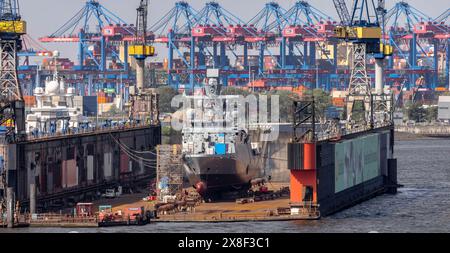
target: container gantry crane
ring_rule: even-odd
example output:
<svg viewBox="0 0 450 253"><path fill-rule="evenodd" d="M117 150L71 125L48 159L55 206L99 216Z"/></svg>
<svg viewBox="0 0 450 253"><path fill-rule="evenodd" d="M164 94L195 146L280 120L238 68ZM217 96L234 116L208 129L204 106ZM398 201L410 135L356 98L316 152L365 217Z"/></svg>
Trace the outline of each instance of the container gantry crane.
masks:
<svg viewBox="0 0 450 253"><path fill-rule="evenodd" d="M16 185L17 177L14 163L8 163L8 156L17 152L16 145L11 145L21 139L25 133L25 126L24 103L20 86L18 81L17 68L17 51L21 49L21 36L26 33L26 22L21 19L17 0L0 0L0 128L0 153L2 164L0 164L0 199L1 205L5 205L3 199L6 199L6 208L0 208L7 211L8 227L12 227L14 223L14 189Z"/></svg>

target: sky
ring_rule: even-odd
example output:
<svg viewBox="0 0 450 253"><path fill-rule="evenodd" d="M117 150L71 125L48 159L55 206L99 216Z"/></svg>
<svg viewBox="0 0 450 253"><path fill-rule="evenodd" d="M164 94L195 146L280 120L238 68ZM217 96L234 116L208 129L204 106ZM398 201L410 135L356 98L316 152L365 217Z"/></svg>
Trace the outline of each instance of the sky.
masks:
<svg viewBox="0 0 450 253"><path fill-rule="evenodd" d="M20 4L22 18L27 22L28 30L28 34L34 39L52 34L67 21L85 5L86 0L19 0ZM260 11L269 0L216 0L224 8L245 21L249 20ZM139 4L140 0L99 0L100 3L109 10L131 24L135 23L136 15L136 9ZM432 17L436 17L450 7L449 0L405 0L411 5L428 15ZM173 7L178 0L150 0L149 17L149 24L151 25L158 20ZM75 61L77 53L77 48L75 44L70 44L52 43L42 45L49 50L57 50L61 52L61 57L68 57ZM308 0L310 4L331 16L337 18L336 12L331 0ZM212 0L184 0L197 10L201 9L205 3ZM277 2L287 10L297 1L293 0L278 0ZM386 9L390 8L398 1L390 0L386 0ZM352 0L346 0L348 6L350 6Z"/></svg>

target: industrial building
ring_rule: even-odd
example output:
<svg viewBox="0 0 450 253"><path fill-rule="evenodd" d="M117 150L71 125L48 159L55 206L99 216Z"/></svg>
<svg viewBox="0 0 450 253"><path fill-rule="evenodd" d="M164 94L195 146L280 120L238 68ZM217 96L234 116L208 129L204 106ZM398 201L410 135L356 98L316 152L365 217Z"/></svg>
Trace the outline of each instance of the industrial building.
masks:
<svg viewBox="0 0 450 253"><path fill-rule="evenodd" d="M438 105L438 120L446 122L449 122L450 118L450 96L439 96Z"/></svg>

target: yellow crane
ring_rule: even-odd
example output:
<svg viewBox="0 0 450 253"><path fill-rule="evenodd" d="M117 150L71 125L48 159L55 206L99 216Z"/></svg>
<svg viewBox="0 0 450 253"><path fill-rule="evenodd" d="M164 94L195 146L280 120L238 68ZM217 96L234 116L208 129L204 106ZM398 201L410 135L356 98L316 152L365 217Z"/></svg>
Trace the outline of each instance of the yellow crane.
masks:
<svg viewBox="0 0 450 253"><path fill-rule="evenodd" d="M131 87L130 88L131 104L129 114L132 121L140 121L145 120L145 122L155 124L159 123L159 111L158 107L159 99L155 89L149 89L145 87L145 60L149 57L154 56L155 52L155 48L147 42L147 27L148 5L148 0L141 0L138 8L137 9L137 14L135 38L133 43L129 48L129 54L135 58L136 64L136 85Z"/></svg>

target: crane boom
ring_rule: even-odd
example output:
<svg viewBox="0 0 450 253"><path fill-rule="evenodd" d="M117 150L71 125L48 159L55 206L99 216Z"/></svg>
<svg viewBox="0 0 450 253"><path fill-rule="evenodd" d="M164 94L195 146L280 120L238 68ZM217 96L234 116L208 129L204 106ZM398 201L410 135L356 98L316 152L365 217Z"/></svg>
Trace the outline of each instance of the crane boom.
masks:
<svg viewBox="0 0 450 253"><path fill-rule="evenodd" d="M148 0L141 0L138 8L137 9L137 13L136 30L135 37L133 45L129 49L129 54L135 58L139 60L145 60L146 58L154 55L154 47L147 44L146 32L147 28L148 4Z"/></svg>
<svg viewBox="0 0 450 253"><path fill-rule="evenodd" d="M0 0L0 20L2 20L15 21L20 20L19 6L17 0Z"/></svg>
<svg viewBox="0 0 450 253"><path fill-rule="evenodd" d="M334 4L340 19L343 25L349 25L351 21L351 19L345 0L333 0L333 2Z"/></svg>
<svg viewBox="0 0 450 253"><path fill-rule="evenodd" d="M141 0L140 6L137 9L137 16L136 25L137 27L135 37L135 44L138 45L146 45L146 38L148 10L148 0Z"/></svg>

